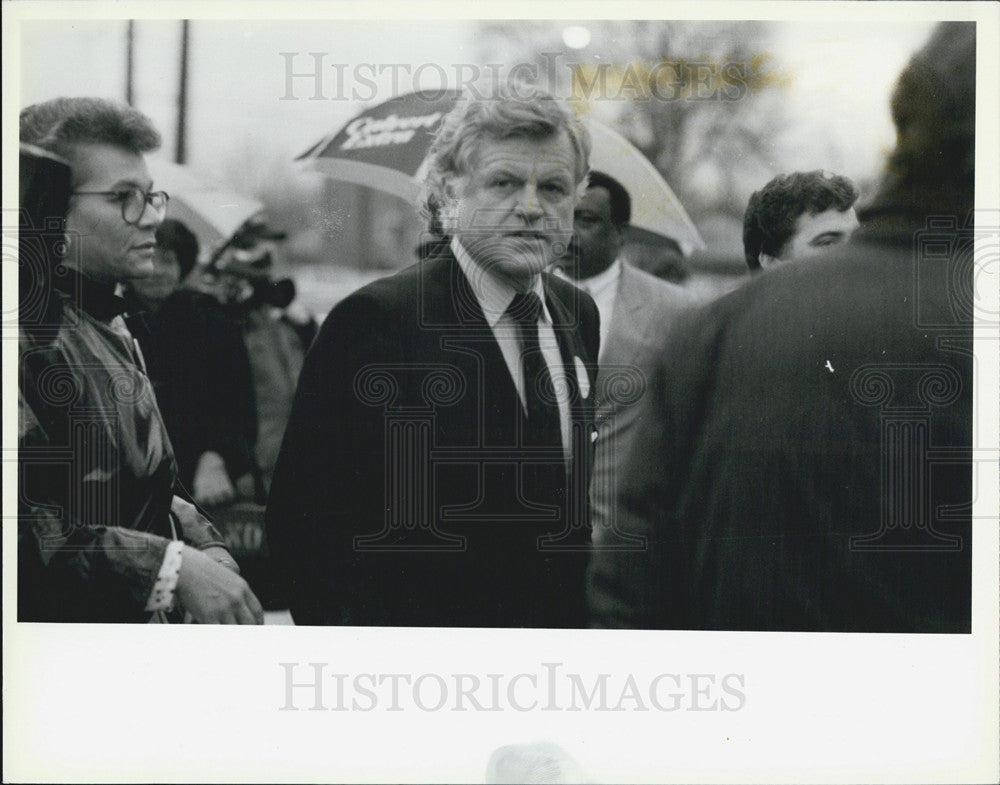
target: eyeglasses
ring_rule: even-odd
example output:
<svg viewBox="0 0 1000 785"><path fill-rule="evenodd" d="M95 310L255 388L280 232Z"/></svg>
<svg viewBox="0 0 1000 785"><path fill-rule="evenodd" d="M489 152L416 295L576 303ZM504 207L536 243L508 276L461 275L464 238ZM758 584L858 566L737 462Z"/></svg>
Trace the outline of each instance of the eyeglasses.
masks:
<svg viewBox="0 0 1000 785"><path fill-rule="evenodd" d="M120 202L122 217L125 222L131 224L137 224L141 220L147 205L151 206L156 214L158 219L162 219L165 215L169 194L164 191L147 192L140 188L135 187L116 191L74 191L73 195L98 195L114 197L111 201Z"/></svg>

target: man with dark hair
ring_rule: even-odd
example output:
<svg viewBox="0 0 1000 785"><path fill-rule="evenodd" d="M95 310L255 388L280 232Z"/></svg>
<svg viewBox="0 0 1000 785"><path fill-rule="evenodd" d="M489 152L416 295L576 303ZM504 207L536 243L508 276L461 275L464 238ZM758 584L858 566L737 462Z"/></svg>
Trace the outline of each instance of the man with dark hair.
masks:
<svg viewBox="0 0 1000 785"><path fill-rule="evenodd" d="M809 258L847 241L859 225L854 206L859 193L849 179L822 170L779 175L750 197L744 219L743 238L746 262L751 272L770 268L780 263Z"/></svg>
<svg viewBox="0 0 1000 785"><path fill-rule="evenodd" d="M639 426L635 416L650 373L657 359L653 352L661 350L659 336L670 329L677 316L692 304L683 289L654 277L622 261L622 250L631 217L631 197L623 185L605 172L592 171L589 176L587 188L574 210L574 235L562 264L565 274L594 299L600 313L601 335L595 405L595 421L598 431L590 497L594 548L621 546L616 524L617 499L622 459L626 454Z"/></svg>
<svg viewBox="0 0 1000 785"><path fill-rule="evenodd" d="M602 172L590 172L587 188L574 210L574 234L564 259L563 270L583 289L594 298L601 316L601 351L606 346L619 280L622 274L622 262L618 259L631 216L631 199L626 189L617 181Z"/></svg>
<svg viewBox="0 0 1000 785"><path fill-rule="evenodd" d="M200 250L200 244L196 235L181 221L168 218L162 222L156 233L158 247L172 253L176 259L179 267L179 279L178 284L183 284L197 263Z"/></svg>
<svg viewBox="0 0 1000 785"><path fill-rule="evenodd" d="M176 495L176 466L166 431L132 337L123 321L124 303L114 294L117 285L152 273L156 230L164 216L168 195L153 188L143 154L159 145L159 136L144 114L105 100L63 98L25 108L21 114L21 140L62 156L70 166L71 176L63 258L50 260L53 290L46 324L21 335L19 363L19 441L18 616L21 621L145 621L178 605L198 622L261 623L264 613L210 522L189 502Z"/></svg>
<svg viewBox="0 0 1000 785"><path fill-rule="evenodd" d="M601 188L608 192L609 200L609 217L612 225L623 231L628 228L631 218L631 198L626 188L619 182L609 175L596 170L589 173L587 186L588 190Z"/></svg>
<svg viewBox="0 0 1000 785"><path fill-rule="evenodd" d="M572 231L574 205L588 168L589 136L549 95L517 93L465 99L444 119L429 156L427 215L440 231L426 259L394 276L374 282L339 303L328 316L307 357L273 481L267 514L268 540L288 579L293 618L300 624L509 627L580 627L585 623L584 582L590 536L587 501L599 316L592 300L567 282L543 272L561 253Z"/></svg>
<svg viewBox="0 0 1000 785"><path fill-rule="evenodd" d="M755 279L684 320L668 343L639 417L644 425L623 470L622 526L641 546L630 552L594 553L594 622L601 626L728 630L929 633L971 631L972 388L973 194L976 24L940 24L926 47L908 64L892 102L901 146L871 210L852 242L809 264L792 264Z"/></svg>

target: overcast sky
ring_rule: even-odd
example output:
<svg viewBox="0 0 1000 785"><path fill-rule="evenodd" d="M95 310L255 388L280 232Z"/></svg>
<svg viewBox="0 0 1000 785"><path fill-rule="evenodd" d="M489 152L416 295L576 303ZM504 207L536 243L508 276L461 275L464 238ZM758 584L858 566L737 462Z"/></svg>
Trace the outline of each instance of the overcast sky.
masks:
<svg viewBox="0 0 1000 785"><path fill-rule="evenodd" d="M943 771L958 781L985 781L984 767L995 764L996 740L980 731L995 720L996 692L994 541L979 544L976 634L946 641L910 636L653 633L457 630L301 629L292 634L240 636L191 629L168 636L90 625L21 625L5 638L5 659L20 677L5 680L5 709L13 705L4 762L20 758L21 781L92 781L201 778L372 781L478 781L497 744L540 739L558 741L599 781L825 781L835 773L846 781L920 781ZM329 63L463 63L475 59L474 23L248 23L195 21L192 25L190 155L195 166L219 172L253 148L263 156L294 156L361 108L352 101L307 101L284 101L284 52L324 52ZM660 673L746 672L749 707L740 713L545 712L281 712L282 662L328 662L327 673L507 674L544 672L539 662L558 661L590 683L599 673L642 678ZM823 166L837 155L848 175L870 174L894 140L887 105L892 82L931 29L929 23L776 24L769 49L792 76L786 101L797 122L784 155L796 169ZM60 95L124 96L124 22L47 22L23 27L20 97L5 89L4 107L13 108ZM137 30L136 102L164 131L166 154L173 151L179 22L141 22ZM985 104L990 136L980 137L981 173L995 189L995 85ZM981 40L982 77L996 83L996 19ZM980 381L993 388L996 352L984 351ZM13 417L15 373L6 373L5 412ZM857 3L848 13L876 15L891 3ZM14 302L16 271L6 264L5 305ZM905 2L895 13L917 17L926 4ZM995 412L987 406L982 432L994 434ZM178 730L172 739L149 734L168 723ZM992 486L976 502L989 518ZM479 2L486 13L506 8ZM994 403L995 388L979 397ZM114 737L112 751L99 741ZM377 98L389 97L383 82Z"/></svg>
<svg viewBox="0 0 1000 785"><path fill-rule="evenodd" d="M243 22L195 21L191 23L189 163L222 176L243 156L292 157L344 122L365 104L411 89L416 77L422 86L434 87L444 78L453 83L456 64L476 64L475 22L416 24L409 22ZM887 103L892 84L913 51L928 37L929 23L794 23L775 23L768 50L790 80L787 102L796 123L783 143L788 168L835 167L855 177L872 174L894 141ZM24 30L22 105L60 95L99 95L124 98L126 23L121 21L28 23ZM164 136L164 154L174 154L180 22L147 20L136 23L134 88L136 105L154 119ZM287 71L312 72L315 60L311 53L319 53L324 75L319 89L325 100L315 100L315 79L296 76L288 90Z"/></svg>

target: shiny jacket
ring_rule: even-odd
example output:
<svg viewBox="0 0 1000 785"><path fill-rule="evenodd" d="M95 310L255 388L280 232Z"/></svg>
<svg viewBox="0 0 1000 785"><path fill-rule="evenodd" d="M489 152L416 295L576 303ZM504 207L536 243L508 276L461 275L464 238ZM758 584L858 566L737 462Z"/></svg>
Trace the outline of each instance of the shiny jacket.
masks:
<svg viewBox="0 0 1000 785"><path fill-rule="evenodd" d="M19 377L18 616L20 621L146 621L150 615L143 612L169 540L176 536L201 549L224 545L218 532L192 504L174 495L177 465L148 379L139 365L135 344L122 319L123 303L109 288L72 273L56 279L49 316L44 323L22 328L19 343ZM224 550L212 552L221 561L235 567Z"/></svg>

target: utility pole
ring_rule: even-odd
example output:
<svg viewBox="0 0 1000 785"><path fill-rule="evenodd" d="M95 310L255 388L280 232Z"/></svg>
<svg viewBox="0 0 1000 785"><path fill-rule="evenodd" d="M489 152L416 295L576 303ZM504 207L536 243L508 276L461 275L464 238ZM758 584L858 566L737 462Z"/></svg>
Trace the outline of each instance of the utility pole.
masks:
<svg viewBox="0 0 1000 785"><path fill-rule="evenodd" d="M182 20L181 37L181 45L179 77L178 106L175 161L183 165L186 161L186 139L187 105L188 61L189 53L189 20Z"/></svg>
<svg viewBox="0 0 1000 785"><path fill-rule="evenodd" d="M126 34L126 63L125 86L125 101L130 106L134 106L134 95L133 91L134 73L134 52L135 20L128 20Z"/></svg>

